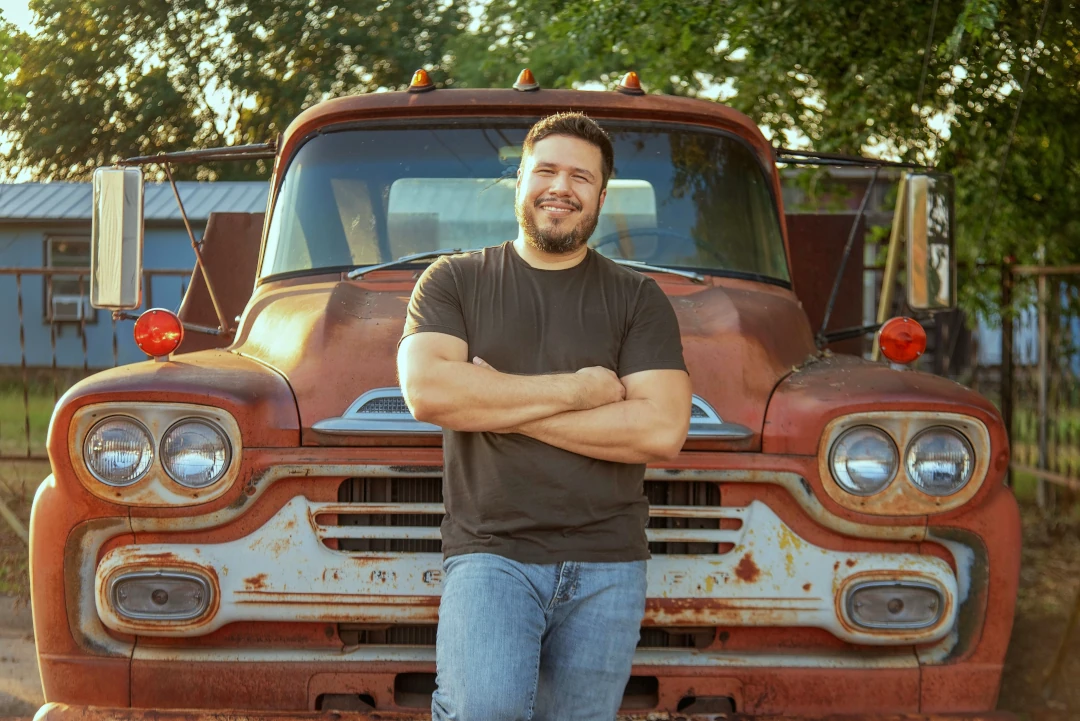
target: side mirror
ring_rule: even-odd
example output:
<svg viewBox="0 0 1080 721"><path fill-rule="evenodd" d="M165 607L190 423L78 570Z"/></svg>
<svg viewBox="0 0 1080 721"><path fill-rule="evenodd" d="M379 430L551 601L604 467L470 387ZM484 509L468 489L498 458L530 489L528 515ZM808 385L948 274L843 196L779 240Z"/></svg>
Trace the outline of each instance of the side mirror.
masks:
<svg viewBox="0 0 1080 721"><path fill-rule="evenodd" d="M937 310L957 307L955 238L953 221L954 193L952 176L945 174L910 174L905 177L905 223L907 230L907 305L914 310Z"/></svg>
<svg viewBox="0 0 1080 721"><path fill-rule="evenodd" d="M141 305L141 294L143 229L143 181L141 168L98 168L93 175L93 203L91 249L90 303L94 307L114 310L133 309Z"/></svg>

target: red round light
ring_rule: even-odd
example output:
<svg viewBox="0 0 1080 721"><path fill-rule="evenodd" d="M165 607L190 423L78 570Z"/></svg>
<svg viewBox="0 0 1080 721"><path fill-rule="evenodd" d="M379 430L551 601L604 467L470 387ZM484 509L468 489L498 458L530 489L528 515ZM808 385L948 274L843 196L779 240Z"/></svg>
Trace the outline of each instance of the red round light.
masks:
<svg viewBox="0 0 1080 721"><path fill-rule="evenodd" d="M134 327L134 338L137 345L143 352L152 357L168 356L179 347L183 339L183 327L178 317L170 311L163 309L150 309L142 314L136 321Z"/></svg>
<svg viewBox="0 0 1080 721"><path fill-rule="evenodd" d="M880 329L878 338L879 346L883 355L890 361L900 364L908 364L920 357L925 350L927 342L926 332L920 324L913 319L905 317L897 317L886 322Z"/></svg>

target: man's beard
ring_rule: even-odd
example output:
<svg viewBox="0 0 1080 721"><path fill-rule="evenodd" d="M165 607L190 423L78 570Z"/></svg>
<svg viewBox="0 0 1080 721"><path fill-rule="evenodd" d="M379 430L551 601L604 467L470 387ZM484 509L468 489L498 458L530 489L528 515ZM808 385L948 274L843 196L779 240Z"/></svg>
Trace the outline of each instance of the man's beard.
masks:
<svg viewBox="0 0 1080 721"><path fill-rule="evenodd" d="M594 231L598 222L599 211L591 215L583 215L575 226L568 230L552 228L543 231L536 222L535 215L540 204L551 198L541 198L534 202L531 210L526 208L526 201L522 199L515 203L515 214L523 232L524 238L529 245L540 251L556 255L569 253L578 249L585 244ZM580 204L575 201L559 201L568 203L580 212Z"/></svg>

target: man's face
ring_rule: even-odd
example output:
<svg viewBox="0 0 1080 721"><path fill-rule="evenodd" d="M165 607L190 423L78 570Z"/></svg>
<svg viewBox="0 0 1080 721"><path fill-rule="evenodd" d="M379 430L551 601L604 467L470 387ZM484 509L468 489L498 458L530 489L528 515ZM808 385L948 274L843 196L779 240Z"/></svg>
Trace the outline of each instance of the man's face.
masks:
<svg viewBox="0 0 1080 721"><path fill-rule="evenodd" d="M538 250L553 254L568 254L584 245L595 229L606 192L602 187L602 156L599 148L583 139L564 135L551 135L535 143L518 174L515 211L526 241Z"/></svg>

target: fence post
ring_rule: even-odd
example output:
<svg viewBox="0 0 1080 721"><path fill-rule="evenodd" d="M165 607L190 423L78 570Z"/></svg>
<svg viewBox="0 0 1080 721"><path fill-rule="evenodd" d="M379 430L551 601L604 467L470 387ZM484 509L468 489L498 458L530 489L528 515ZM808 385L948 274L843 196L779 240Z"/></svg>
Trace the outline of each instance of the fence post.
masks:
<svg viewBox="0 0 1080 721"><path fill-rule="evenodd" d="M1001 268L1001 316L1002 324L1001 347L1000 392L1000 408L1009 444L1011 449L1013 445L1013 343L1014 339L1013 332L1012 299L1013 275L1011 269L1011 258L1006 258ZM1011 468L1006 471L1006 485L1011 487L1013 483Z"/></svg>
<svg viewBox="0 0 1080 721"><path fill-rule="evenodd" d="M1040 272L1037 279L1038 307L1038 350L1039 354L1038 373L1038 469L1045 471L1049 466L1047 438L1048 407L1047 403L1049 364L1049 350L1048 307L1047 276L1045 272ZM1055 491L1046 480L1040 477L1038 481L1036 498L1038 507L1045 512L1054 510Z"/></svg>

